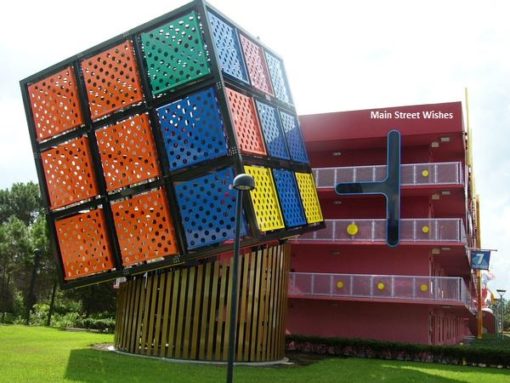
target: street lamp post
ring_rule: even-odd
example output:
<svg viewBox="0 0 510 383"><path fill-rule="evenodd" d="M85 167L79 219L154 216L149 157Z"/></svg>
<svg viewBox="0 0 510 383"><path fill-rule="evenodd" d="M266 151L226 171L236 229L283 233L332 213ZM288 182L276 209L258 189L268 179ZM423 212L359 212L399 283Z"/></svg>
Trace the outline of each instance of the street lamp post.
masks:
<svg viewBox="0 0 510 383"><path fill-rule="evenodd" d="M233 383L233 367L235 356L236 330L238 306L239 260L240 236L242 216L242 208L243 192L255 189L255 182L252 176L247 174L241 173L234 178L233 183L233 188L237 190L235 224L235 239L234 244L232 285L231 289L232 293L230 320L227 369L227 383Z"/></svg>
<svg viewBox="0 0 510 383"><path fill-rule="evenodd" d="M495 290L497 291L500 297L500 301L499 305L500 311L499 320L500 334L501 338L503 336L504 316L504 302L503 297L506 292L506 290L504 289L499 289Z"/></svg>

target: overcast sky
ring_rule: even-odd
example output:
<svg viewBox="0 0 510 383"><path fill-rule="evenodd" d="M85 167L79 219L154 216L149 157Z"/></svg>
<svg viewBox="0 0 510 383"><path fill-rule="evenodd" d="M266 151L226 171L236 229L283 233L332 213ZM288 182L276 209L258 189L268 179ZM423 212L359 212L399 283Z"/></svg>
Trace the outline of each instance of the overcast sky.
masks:
<svg viewBox="0 0 510 383"><path fill-rule="evenodd" d="M492 266L496 279L490 283L492 287L510 289L510 161L508 157L510 130L510 1L368 1L318 0L312 1L254 0L248 1L214 0L210 3L276 51L284 58L298 113L302 114L463 100L465 87L469 88L477 192L481 195L482 231L483 247L500 249L493 255ZM7 188L14 182L37 181L18 82L23 78L186 3L188 1L106 1L89 0L85 2L47 0L1 2L0 11L0 188Z"/></svg>

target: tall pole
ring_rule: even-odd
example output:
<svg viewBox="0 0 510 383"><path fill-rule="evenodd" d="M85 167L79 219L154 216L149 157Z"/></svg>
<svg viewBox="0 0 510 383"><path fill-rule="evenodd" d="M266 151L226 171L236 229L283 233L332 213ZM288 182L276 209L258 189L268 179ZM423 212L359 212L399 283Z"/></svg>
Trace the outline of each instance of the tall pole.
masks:
<svg viewBox="0 0 510 383"><path fill-rule="evenodd" d="M243 191L251 190L255 188L254 178L247 174L242 174L235 176L233 183L233 187L237 190L236 207L235 235L233 260L232 281L232 300L230 316L230 320L227 369L227 383L233 383L233 368L235 356L235 350L237 329L239 276L239 262L240 240L240 236L242 216L242 209Z"/></svg>

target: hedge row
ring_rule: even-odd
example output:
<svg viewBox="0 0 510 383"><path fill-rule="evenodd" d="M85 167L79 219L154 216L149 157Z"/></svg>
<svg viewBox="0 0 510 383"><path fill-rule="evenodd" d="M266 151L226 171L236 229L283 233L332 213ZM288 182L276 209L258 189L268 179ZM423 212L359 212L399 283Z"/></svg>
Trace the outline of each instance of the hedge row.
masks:
<svg viewBox="0 0 510 383"><path fill-rule="evenodd" d="M476 348L465 345L459 345L445 346L412 344L371 340L335 338L326 338L306 336L292 335L286 338L288 351L325 355L383 359L392 360L412 361L442 363L444 364L485 366L510 368L510 351L491 348Z"/></svg>

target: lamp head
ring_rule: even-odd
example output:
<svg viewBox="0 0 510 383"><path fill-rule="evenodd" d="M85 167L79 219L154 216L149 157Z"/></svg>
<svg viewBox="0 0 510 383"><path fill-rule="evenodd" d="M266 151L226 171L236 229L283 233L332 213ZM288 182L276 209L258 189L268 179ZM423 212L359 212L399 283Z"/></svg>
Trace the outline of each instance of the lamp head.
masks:
<svg viewBox="0 0 510 383"><path fill-rule="evenodd" d="M255 187L255 182L254 178L250 175L249 174L241 173L236 176L233 181L233 187L238 190L242 191L253 190Z"/></svg>

